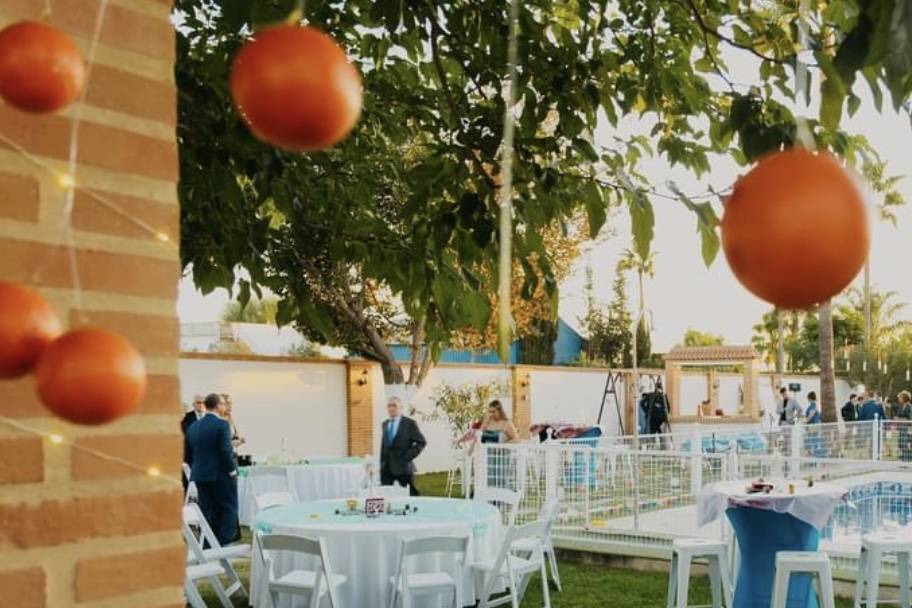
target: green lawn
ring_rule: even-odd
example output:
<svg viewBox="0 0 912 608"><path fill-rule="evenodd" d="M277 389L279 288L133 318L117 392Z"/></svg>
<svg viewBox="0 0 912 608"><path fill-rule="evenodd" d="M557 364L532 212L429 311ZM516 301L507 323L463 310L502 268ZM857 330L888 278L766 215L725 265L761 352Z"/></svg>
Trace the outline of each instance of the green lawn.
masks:
<svg viewBox="0 0 912 608"><path fill-rule="evenodd" d="M602 608L606 606L621 608L664 608L667 583L667 573L614 568L609 566L584 564L561 560L560 572L564 590L561 594L552 590L552 605L556 608ZM419 475L417 482L419 490L426 495L443 495L447 476L444 472ZM695 576L691 583L690 604L709 604L711 600L707 576ZM531 584L522 603L523 608L537 608L542 605L540 580L536 577ZM201 588L201 592L209 607L220 606L216 597L205 584ZM239 571L247 586L250 567L244 564L239 567ZM849 608L852 604L850 600L837 599L837 608ZM236 597L235 604L238 608L246 606L246 602ZM249 542L249 535L245 532L245 542Z"/></svg>

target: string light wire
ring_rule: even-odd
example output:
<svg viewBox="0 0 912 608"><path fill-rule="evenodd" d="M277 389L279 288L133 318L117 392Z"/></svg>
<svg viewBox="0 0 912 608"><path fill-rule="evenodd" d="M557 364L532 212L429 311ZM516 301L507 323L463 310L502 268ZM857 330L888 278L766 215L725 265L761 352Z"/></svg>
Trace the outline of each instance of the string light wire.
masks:
<svg viewBox="0 0 912 608"><path fill-rule="evenodd" d="M22 145L0 132L0 141L34 165L40 167L55 177L56 182L64 191L62 222L69 263L71 282L77 314L84 320L84 314L81 285L72 220L76 191L84 193L111 211L126 219L163 243L171 242L171 238L165 233L134 217L115 203L93 190L79 187L78 178L78 157L80 125L101 32L105 21L109 0L100 0L94 23L86 61L86 75L82 90L70 114L70 130L66 173L61 173L39 157L31 153ZM0 422L15 430L44 438L51 446L66 446L73 450L116 464L170 484L181 485L181 479L163 473L158 465L141 465L127 459L81 445L58 433L45 431L5 416L0 416ZM40 19L46 21L52 14L51 0L45 0ZM43 263L38 263L34 279Z"/></svg>

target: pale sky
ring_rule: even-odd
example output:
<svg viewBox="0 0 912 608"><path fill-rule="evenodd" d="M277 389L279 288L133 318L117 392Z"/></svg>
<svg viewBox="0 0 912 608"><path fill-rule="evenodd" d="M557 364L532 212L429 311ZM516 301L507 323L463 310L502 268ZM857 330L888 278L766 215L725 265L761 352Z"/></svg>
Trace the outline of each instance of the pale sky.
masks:
<svg viewBox="0 0 912 608"><path fill-rule="evenodd" d="M730 344L749 344L754 325L769 306L743 289L730 272L721 250L714 264L708 269L703 265L695 216L679 202L653 197L656 219L654 244L656 275L646 283L646 304L653 318L653 351L662 353L679 341L688 328L722 334ZM878 290L898 291L898 300L911 303L904 317L912 321L912 274L909 270L912 250L912 174L899 183L908 204L897 211L898 228L873 216L870 222L872 240L871 255L872 281ZM615 266L621 251L631 247L629 216L623 211L609 220L617 235L588 248L578 262L574 272L561 286L560 315L575 327L584 312L584 269L589 262L593 267L597 299L609 302ZM875 112L866 84L856 84L856 91L863 99L862 109L851 119L844 119L843 125L849 132L864 134L887 162L889 175L912 173L912 130L908 117L896 115L886 99L883 114ZM661 159L645 159L640 168L657 190L668 192L666 181L671 177L686 194L703 193L711 186L717 191L728 190L739 173L745 172L728 159L719 159L711 174L698 181L686 170L671 170ZM187 277L180 285L178 313L182 322L216 321L228 299L225 290L203 297ZM742 64L732 78L737 82L751 82L757 70L752 61L733 56L726 61ZM616 131L620 135L649 129L649 125L635 117L628 117ZM606 123L597 130L596 140L604 145L613 140L612 127ZM632 275L627 287L632 310L636 305L635 280ZM795 243L797 253L814 243ZM721 206L717 204L717 213L721 216Z"/></svg>

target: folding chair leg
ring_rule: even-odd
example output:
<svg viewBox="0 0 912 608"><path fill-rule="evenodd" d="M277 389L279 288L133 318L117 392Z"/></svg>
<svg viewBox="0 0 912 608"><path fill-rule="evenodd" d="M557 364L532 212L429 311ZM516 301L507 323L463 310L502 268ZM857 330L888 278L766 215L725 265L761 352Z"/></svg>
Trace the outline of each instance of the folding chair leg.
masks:
<svg viewBox="0 0 912 608"><path fill-rule="evenodd" d="M547 570L547 565L544 558L544 554L542 557L541 566L540 570L544 604L544 608L551 608L549 584Z"/></svg>
<svg viewBox="0 0 912 608"><path fill-rule="evenodd" d="M559 593L562 589L560 580L556 555L553 544L549 542L548 547L547 555L550 567L551 576Z"/></svg>
<svg viewBox="0 0 912 608"><path fill-rule="evenodd" d="M519 591L517 585L516 578L511 568L509 572L510 597L512 606L512 608L519 608L519 599L518 595Z"/></svg>
<svg viewBox="0 0 912 608"><path fill-rule="evenodd" d="M192 608L207 608L205 603L200 594L194 582L188 579L185 583L185 594L187 601Z"/></svg>
<svg viewBox="0 0 912 608"><path fill-rule="evenodd" d="M215 592L224 608L234 608L233 604L229 598L218 576L213 576L208 578Z"/></svg>
<svg viewBox="0 0 912 608"><path fill-rule="evenodd" d="M224 569L230 584L225 593L230 597L239 590L245 598L249 597L248 593L243 584L236 570L230 560L221 560L220 563Z"/></svg>

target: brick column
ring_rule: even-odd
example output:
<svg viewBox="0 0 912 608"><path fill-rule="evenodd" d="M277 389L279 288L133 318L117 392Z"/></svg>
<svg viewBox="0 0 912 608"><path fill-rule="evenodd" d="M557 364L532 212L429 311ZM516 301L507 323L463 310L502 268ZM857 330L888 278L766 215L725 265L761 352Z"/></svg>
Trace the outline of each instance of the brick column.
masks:
<svg viewBox="0 0 912 608"><path fill-rule="evenodd" d="M664 383L666 395L670 401L670 407L669 416L671 417L680 415L681 410L680 397L680 380L681 368L675 364L669 363L666 366L665 381Z"/></svg>
<svg viewBox="0 0 912 608"><path fill-rule="evenodd" d="M67 442L58 445L0 424L0 606L7 608L62 607L85 603L136 608L176 608L182 605L185 549L180 533L181 488L179 484L182 443L178 424L181 411L177 373L179 334L175 305L180 272L177 144L175 140L176 98L173 81L174 35L170 19L171 2L159 0L119 0L108 7L80 128L78 185L72 217L77 260L83 291L83 316L77 313L62 221L65 192L53 173L0 142L0 278L38 288L70 327L85 321L123 333L144 355L149 375L148 391L137 414L103 427L77 427L55 418L38 402L32 378L0 382L0 414L32 427L60 434ZM69 109L50 116L25 115L0 102L0 132L57 172L65 172L70 130ZM86 53L99 1L54 1L49 23L67 32ZM38 19L41 2L0 2L0 28L21 20ZM160 479L71 448L70 442L162 471ZM165 243L86 194L90 189L169 238Z"/></svg>
<svg viewBox="0 0 912 608"><path fill-rule="evenodd" d="M531 370L522 366L514 366L511 370L511 376L513 412L512 418L521 439L525 440L530 437L529 428L532 422L531 383Z"/></svg>
<svg viewBox="0 0 912 608"><path fill-rule="evenodd" d="M362 361L346 361L347 377L347 396L346 403L348 436L347 441L349 455L360 456L373 453L374 412L373 395L373 375L372 370L374 364Z"/></svg>
<svg viewBox="0 0 912 608"><path fill-rule="evenodd" d="M752 359L745 362L744 381L742 387L744 399L743 404L745 414L755 417L759 416L759 359Z"/></svg>

